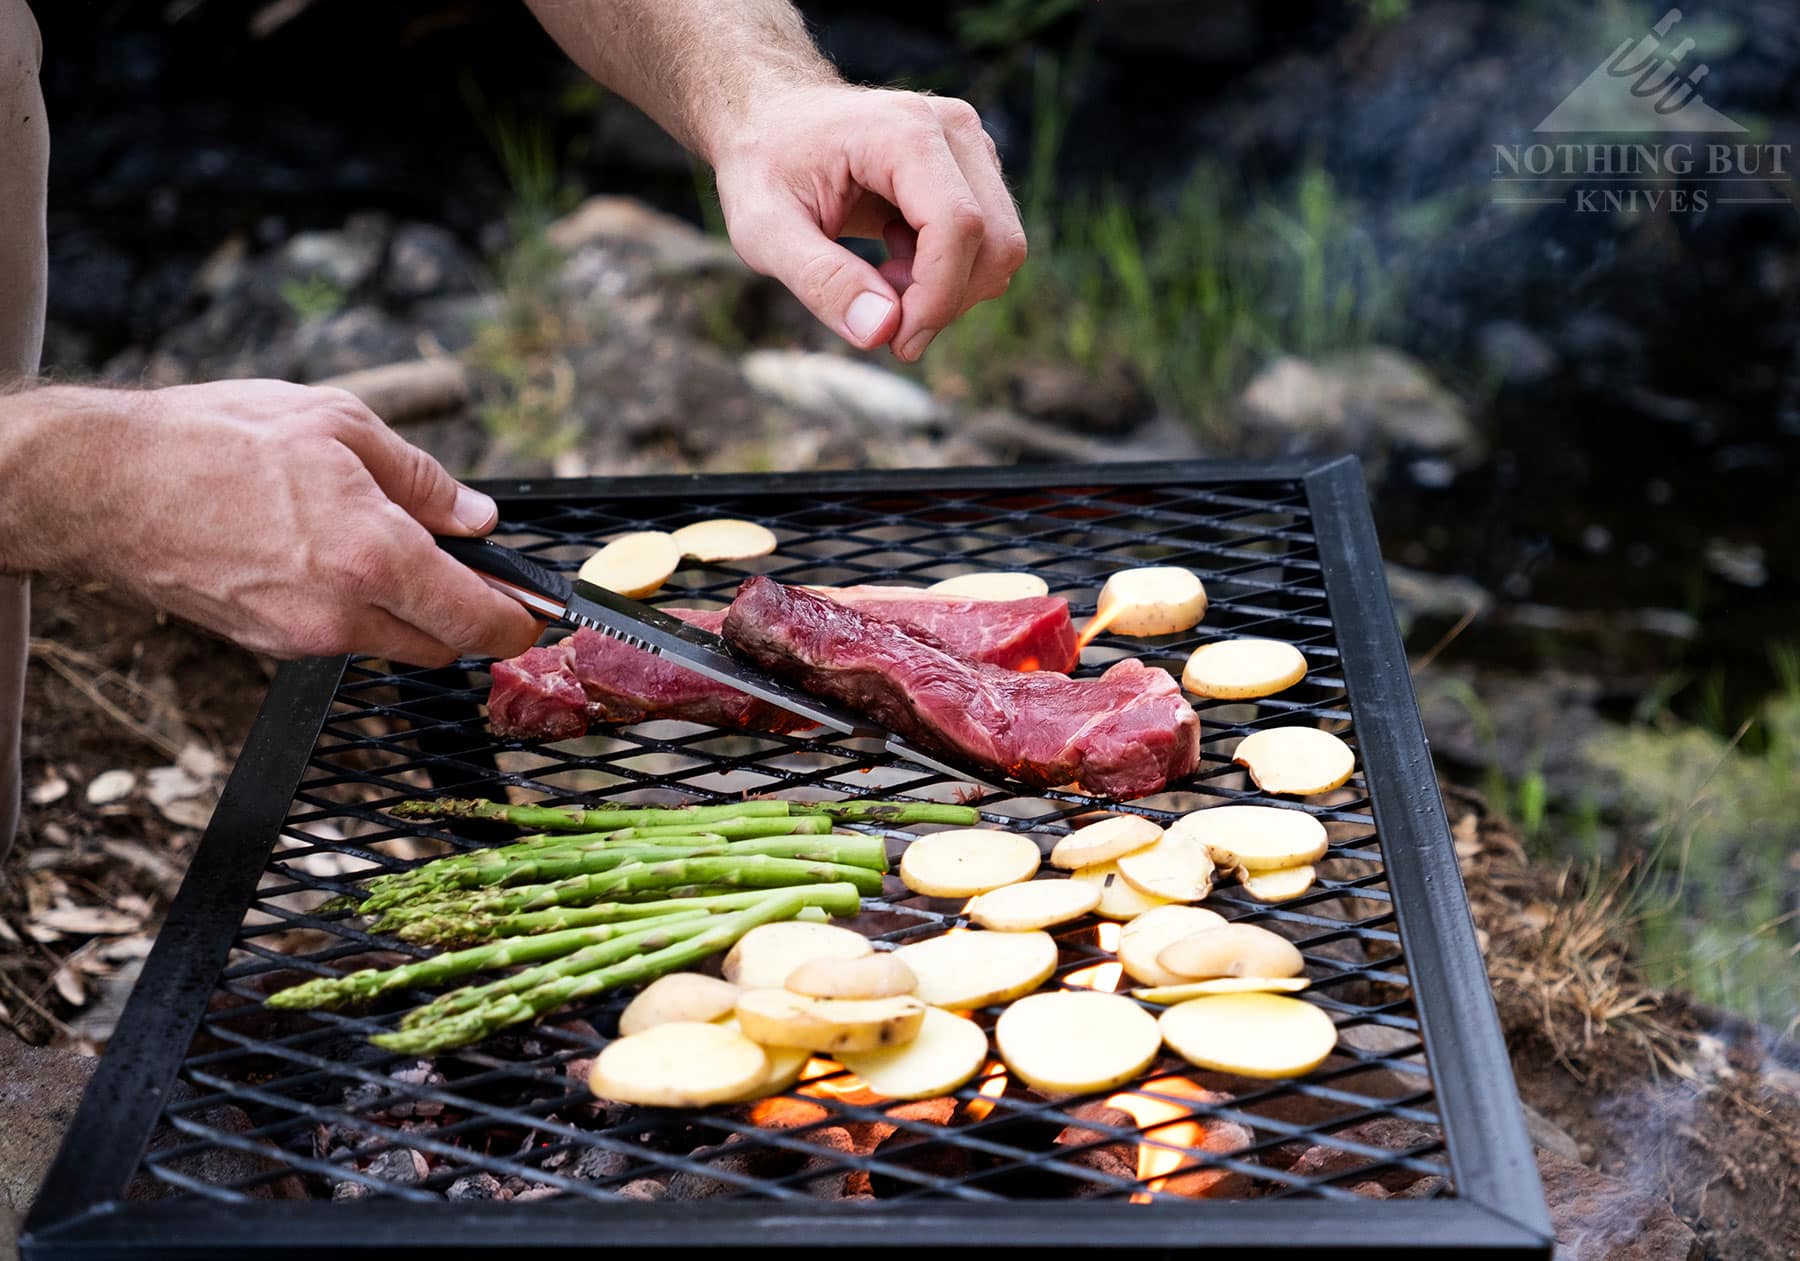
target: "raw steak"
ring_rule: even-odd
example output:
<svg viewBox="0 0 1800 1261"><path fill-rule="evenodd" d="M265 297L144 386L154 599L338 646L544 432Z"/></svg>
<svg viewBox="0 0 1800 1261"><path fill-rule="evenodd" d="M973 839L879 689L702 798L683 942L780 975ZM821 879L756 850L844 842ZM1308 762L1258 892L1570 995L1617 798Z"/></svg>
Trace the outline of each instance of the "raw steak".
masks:
<svg viewBox="0 0 1800 1261"><path fill-rule="evenodd" d="M494 666L488 713L493 730L505 736L560 740L584 735L590 723L633 723L655 718L681 719L734 729L788 731L807 726L803 720L666 660L583 628L554 646L536 648ZM865 586L833 589L830 599L932 634L964 655L1011 670L1070 669L1079 655L1065 599L1045 597L1011 601L978 601L899 588ZM727 611L665 608L666 612L716 634Z"/></svg>
<svg viewBox="0 0 1800 1261"><path fill-rule="evenodd" d="M723 636L736 652L819 696L832 699L928 749L951 754L1044 788L1075 783L1089 793L1123 800L1150 794L1193 771L1198 763L1200 728L1195 714L1168 673L1131 658L1118 662L1098 678L1074 680L1054 673L1016 673L966 659L929 634L870 616L865 612L762 576L745 581L725 618Z"/></svg>

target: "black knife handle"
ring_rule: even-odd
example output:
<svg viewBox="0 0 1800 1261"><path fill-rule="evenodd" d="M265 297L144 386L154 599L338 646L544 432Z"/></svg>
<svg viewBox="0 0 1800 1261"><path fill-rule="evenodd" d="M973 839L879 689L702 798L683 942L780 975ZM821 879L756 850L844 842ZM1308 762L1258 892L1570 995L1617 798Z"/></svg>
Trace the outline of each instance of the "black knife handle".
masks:
<svg viewBox="0 0 1800 1261"><path fill-rule="evenodd" d="M478 573L494 588L514 599L541 617L560 619L565 613L574 588L568 578L514 550L485 539L434 535L441 550Z"/></svg>

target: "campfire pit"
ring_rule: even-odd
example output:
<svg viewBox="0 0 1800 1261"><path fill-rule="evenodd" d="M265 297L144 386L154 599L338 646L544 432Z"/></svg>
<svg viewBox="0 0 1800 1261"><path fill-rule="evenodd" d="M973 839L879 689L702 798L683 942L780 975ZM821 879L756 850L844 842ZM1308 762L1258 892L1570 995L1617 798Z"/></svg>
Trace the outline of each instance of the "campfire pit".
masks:
<svg viewBox="0 0 1800 1261"><path fill-rule="evenodd" d="M1102 632L1084 651L1082 674L1131 654L1177 669L1196 643L1237 634L1287 639L1307 656L1307 679L1275 698L1202 704L1203 766L1190 782L1125 807L1162 819L1254 793L1229 751L1248 732L1288 724L1331 726L1357 748L1359 772L1341 791L1303 801L1332 837L1316 887L1295 901L1267 906L1226 885L1207 904L1290 937L1304 952L1313 1000L1338 1023L1339 1050L1305 1079L1263 1082L1199 1072L1166 1053L1135 1082L1090 1096L1051 1099L1010 1078L997 1059L953 1097L900 1104L875 1095L833 1060L815 1059L795 1091L754 1105L696 1110L633 1109L593 1099L584 1068L614 1031L625 994L430 1060L391 1055L368 1044L414 995L354 1013L276 1013L259 1001L276 986L421 952L319 907L369 876L493 839L477 825L399 825L383 808L428 793L669 803L769 792L814 800L863 795L976 803L990 820L1053 838L1095 807L1073 793L985 794L854 737L730 733L672 721L608 729L556 746L493 737L480 721L487 676L477 662L430 672L363 660L298 662L281 670L22 1240L26 1258L477 1255L491 1249L640 1251L753 1244L805 1250L910 1246L944 1252L1320 1248L1548 1255L1549 1228L1391 612L1358 466L1342 462L1214 464L560 482L488 486L502 502L502 542L571 569L606 535L727 515L763 522L783 539L777 555L742 564L685 566L657 600L720 606L749 571L796 583L926 583L974 568L1037 571L1083 615L1108 572L1134 564L1186 565L1204 578L1212 607L1195 632L1143 642ZM958 929L961 903L914 896L893 877L850 926L889 943ZM1058 929L1061 984L1118 990L1105 925L1086 920ZM887 830L894 857L910 833Z"/></svg>

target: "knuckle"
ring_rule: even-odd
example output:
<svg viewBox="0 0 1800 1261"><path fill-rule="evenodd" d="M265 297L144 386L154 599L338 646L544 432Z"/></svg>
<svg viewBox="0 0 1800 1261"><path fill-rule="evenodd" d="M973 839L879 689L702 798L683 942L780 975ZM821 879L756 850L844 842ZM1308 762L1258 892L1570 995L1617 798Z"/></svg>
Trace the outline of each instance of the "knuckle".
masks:
<svg viewBox="0 0 1800 1261"><path fill-rule="evenodd" d="M985 133L982 128L979 112L968 102L959 98L939 98L937 102L937 112L946 130L962 134Z"/></svg>
<svg viewBox="0 0 1800 1261"><path fill-rule="evenodd" d="M340 611L325 609L310 612L296 619L291 628L290 639L294 654L301 656L333 656L352 650L350 618Z"/></svg>
<svg viewBox="0 0 1800 1261"><path fill-rule="evenodd" d="M337 566L341 588L355 594L375 593L386 590L394 571L388 548L371 538L346 544L337 554Z"/></svg>
<svg viewBox="0 0 1800 1261"><path fill-rule="evenodd" d="M980 240L986 235L986 218L979 204L971 198L958 198L951 203L947 210L947 219L950 227L960 237Z"/></svg>
<svg viewBox="0 0 1800 1261"><path fill-rule="evenodd" d="M1017 271L1027 260L1029 253L1027 237L1022 230L1015 229L1009 233L999 246L999 260L1007 275L1001 289L1010 283L1011 274Z"/></svg>

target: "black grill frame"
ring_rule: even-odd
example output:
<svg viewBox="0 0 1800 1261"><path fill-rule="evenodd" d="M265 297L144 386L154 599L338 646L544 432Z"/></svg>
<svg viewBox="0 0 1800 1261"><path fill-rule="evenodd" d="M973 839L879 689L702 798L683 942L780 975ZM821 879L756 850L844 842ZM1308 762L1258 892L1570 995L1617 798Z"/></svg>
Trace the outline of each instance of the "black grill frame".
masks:
<svg viewBox="0 0 1800 1261"><path fill-rule="evenodd" d="M1415 1252L1454 1246L1491 1255L1547 1256L1549 1221L1459 875L1388 592L1359 464L1348 457L1324 462L1280 461L578 480L485 484L507 511L560 502L728 501L775 494L801 505L890 494L1021 492L1050 488L1295 487L1308 514L1373 818L1404 954L1455 1195L1420 1201L1283 1198L1169 1203L908 1200L843 1206L804 1199L598 1204L572 1197L515 1206L385 1199L363 1202L142 1202L124 1199L272 855L345 672L344 659L295 662L279 671L125 1014L41 1193L21 1241L26 1258L373 1255L474 1256L505 1247L571 1252L598 1246L634 1252L705 1246L924 1247L964 1255L1000 1250L1073 1255L1101 1247L1171 1255L1205 1245L1301 1252L1326 1248ZM458 760L433 772L442 791L493 752L452 695L422 748Z"/></svg>

